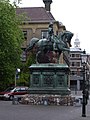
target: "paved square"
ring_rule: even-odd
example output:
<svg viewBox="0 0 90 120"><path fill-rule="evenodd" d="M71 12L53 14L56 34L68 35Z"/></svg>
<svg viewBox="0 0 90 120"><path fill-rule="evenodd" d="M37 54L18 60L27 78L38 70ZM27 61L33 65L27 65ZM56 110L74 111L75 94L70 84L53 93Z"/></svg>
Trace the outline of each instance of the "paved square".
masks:
<svg viewBox="0 0 90 120"><path fill-rule="evenodd" d="M90 120L90 104L88 104L86 109L87 109L86 113L87 117L83 118L85 117L81 117L82 109L82 107L68 106L53 106L55 105L51 106L37 105L24 105L20 104L16 105L12 105L12 102L10 101L0 101L0 120Z"/></svg>

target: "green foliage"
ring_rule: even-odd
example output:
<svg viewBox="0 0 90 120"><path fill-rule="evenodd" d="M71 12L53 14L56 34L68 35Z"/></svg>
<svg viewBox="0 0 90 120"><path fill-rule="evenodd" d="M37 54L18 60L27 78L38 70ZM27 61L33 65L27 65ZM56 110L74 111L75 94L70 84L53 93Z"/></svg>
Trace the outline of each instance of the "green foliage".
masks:
<svg viewBox="0 0 90 120"><path fill-rule="evenodd" d="M35 64L36 62L36 53L35 53L32 51L28 56L27 60L26 65L29 66L32 64Z"/></svg>
<svg viewBox="0 0 90 120"><path fill-rule="evenodd" d="M24 63L21 69L21 73L20 78L17 82L19 83L17 84L23 84L24 82L24 84L29 86L30 84L29 85L30 81L30 74L29 67L30 65L35 63L36 61L35 60L36 56L33 52L29 54L27 60L25 64Z"/></svg>
<svg viewBox="0 0 90 120"><path fill-rule="evenodd" d="M20 61L21 47L22 42L23 38L23 35L21 29L19 28L20 22L19 16L18 18L16 14L16 10L15 6L10 4L9 1L10 0L0 0L0 85L4 84L3 85L3 87L5 87L10 84L14 79L16 67L17 68L19 67L21 63Z"/></svg>

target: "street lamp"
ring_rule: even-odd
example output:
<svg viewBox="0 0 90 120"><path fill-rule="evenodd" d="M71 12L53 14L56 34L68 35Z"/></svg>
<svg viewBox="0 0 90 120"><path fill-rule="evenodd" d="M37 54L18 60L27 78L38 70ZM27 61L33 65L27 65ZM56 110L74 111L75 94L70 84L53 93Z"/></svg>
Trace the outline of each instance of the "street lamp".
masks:
<svg viewBox="0 0 90 120"><path fill-rule="evenodd" d="M17 67L15 74L15 87L16 85L16 80L19 78L18 73L20 73L20 69L18 68Z"/></svg>
<svg viewBox="0 0 90 120"><path fill-rule="evenodd" d="M87 60L87 56L85 50L84 50L82 55L81 56L81 60L83 68L83 89L82 94L83 92L82 105L82 117L86 117L86 100L87 102L86 97L86 68Z"/></svg>

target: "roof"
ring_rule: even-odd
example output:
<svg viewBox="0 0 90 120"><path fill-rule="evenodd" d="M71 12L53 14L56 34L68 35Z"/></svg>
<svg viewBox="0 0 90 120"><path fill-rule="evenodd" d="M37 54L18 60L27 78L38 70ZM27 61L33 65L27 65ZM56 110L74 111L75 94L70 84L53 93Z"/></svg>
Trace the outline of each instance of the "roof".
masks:
<svg viewBox="0 0 90 120"><path fill-rule="evenodd" d="M25 16L25 21L33 21L31 22L40 21L55 21L55 20L52 14L50 13L52 12L45 11L47 10L43 7L24 7L22 8L18 8L16 9L16 13L20 15L20 14L24 14L26 17Z"/></svg>
<svg viewBox="0 0 90 120"><path fill-rule="evenodd" d="M73 52L82 52L81 48L72 48L71 46L70 51Z"/></svg>

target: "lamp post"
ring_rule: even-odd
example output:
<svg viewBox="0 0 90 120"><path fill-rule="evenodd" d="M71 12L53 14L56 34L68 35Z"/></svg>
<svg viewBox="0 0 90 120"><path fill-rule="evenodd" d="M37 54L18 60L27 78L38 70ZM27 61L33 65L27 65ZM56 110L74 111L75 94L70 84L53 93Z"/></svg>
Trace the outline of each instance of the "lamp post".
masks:
<svg viewBox="0 0 90 120"><path fill-rule="evenodd" d="M82 106L82 117L86 117L86 68L87 60L87 56L85 51L84 50L82 56L81 54L81 58L83 69L83 89L82 93L83 93Z"/></svg>
<svg viewBox="0 0 90 120"><path fill-rule="evenodd" d="M89 73L88 68L86 73L87 83L87 88L89 91L89 86L88 88L89 82Z"/></svg>
<svg viewBox="0 0 90 120"><path fill-rule="evenodd" d="M15 87L16 85L16 80L17 80L19 76L18 77L18 73L20 73L20 69L18 68L17 68L15 74Z"/></svg>

